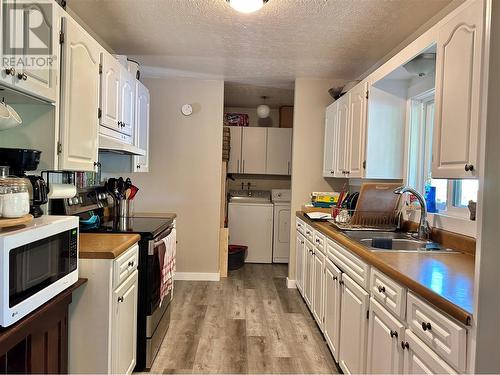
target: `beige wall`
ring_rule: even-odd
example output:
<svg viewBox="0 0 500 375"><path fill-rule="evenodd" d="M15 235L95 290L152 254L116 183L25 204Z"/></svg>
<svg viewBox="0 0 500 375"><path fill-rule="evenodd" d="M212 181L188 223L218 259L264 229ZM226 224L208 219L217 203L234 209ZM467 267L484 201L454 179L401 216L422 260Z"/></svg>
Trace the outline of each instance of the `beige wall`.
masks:
<svg viewBox="0 0 500 375"><path fill-rule="evenodd" d="M291 181L290 177L286 176L277 176L253 175L249 176L243 175L234 175L235 180L228 179L228 186L230 190L237 190L241 189L241 183L245 184L244 185L244 189L247 189L247 183L251 182L251 190L261 190L284 189L291 189Z"/></svg>
<svg viewBox="0 0 500 375"><path fill-rule="evenodd" d="M327 180L322 177L325 108L334 101L328 93L328 89L343 83L335 80L303 78L297 78L295 82L295 98L293 135L292 168L292 200L291 205L292 209L290 258L288 276L290 280L295 280L295 212L301 209L302 205L310 200L310 192L315 191L328 191L340 189L344 180L332 179Z"/></svg>
<svg viewBox="0 0 500 375"><path fill-rule="evenodd" d="M270 114L268 118L264 119L259 119L257 115L256 108L231 107L225 107L223 112L243 113L249 115L249 122L251 127L257 127L261 126L266 127L279 127L279 109L275 109L271 108Z"/></svg>
<svg viewBox="0 0 500 375"><path fill-rule="evenodd" d="M150 91L151 100L150 149L150 173L136 173L129 176L140 189L135 202L135 212L177 212L177 272L216 273L219 268L218 257L220 207L223 109L223 81L167 78L169 79L145 79L144 82ZM181 115L181 106L187 103L193 106L193 114L188 117Z"/></svg>

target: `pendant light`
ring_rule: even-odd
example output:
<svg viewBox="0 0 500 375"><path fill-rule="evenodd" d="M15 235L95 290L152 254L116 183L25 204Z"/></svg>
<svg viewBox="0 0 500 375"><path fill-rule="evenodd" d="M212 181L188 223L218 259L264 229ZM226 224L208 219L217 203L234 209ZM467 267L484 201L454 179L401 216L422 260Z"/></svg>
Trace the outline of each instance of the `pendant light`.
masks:
<svg viewBox="0 0 500 375"><path fill-rule="evenodd" d="M270 113L270 107L266 104L262 104L257 107L257 114L259 118L263 119L269 117ZM269 98L266 96L261 96L261 99L264 101Z"/></svg>
<svg viewBox="0 0 500 375"><path fill-rule="evenodd" d="M252 13L262 8L269 0L226 0L230 5L232 8L239 12L244 13Z"/></svg>

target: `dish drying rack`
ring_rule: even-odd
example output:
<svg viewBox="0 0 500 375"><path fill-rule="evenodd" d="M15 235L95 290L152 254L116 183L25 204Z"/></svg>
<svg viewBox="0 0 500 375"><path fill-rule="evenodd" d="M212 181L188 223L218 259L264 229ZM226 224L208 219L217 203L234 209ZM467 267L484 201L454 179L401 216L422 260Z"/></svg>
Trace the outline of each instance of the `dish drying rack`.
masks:
<svg viewBox="0 0 500 375"><path fill-rule="evenodd" d="M339 229L345 231L361 230L372 231L396 231L398 227L400 215L400 211L398 210L392 212L382 211L364 211L339 208L334 208L332 214L333 219L327 220L332 224Z"/></svg>

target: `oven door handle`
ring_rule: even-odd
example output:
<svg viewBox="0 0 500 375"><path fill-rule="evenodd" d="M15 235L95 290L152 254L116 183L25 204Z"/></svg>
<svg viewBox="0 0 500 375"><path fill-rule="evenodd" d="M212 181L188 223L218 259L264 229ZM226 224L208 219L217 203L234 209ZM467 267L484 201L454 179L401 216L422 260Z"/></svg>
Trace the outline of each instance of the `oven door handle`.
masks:
<svg viewBox="0 0 500 375"><path fill-rule="evenodd" d="M155 253L155 249L163 243L163 239L169 236L171 233L173 229L173 227L169 227L169 228L159 235L158 238L162 238L159 240L153 240L149 241L148 255L154 255Z"/></svg>

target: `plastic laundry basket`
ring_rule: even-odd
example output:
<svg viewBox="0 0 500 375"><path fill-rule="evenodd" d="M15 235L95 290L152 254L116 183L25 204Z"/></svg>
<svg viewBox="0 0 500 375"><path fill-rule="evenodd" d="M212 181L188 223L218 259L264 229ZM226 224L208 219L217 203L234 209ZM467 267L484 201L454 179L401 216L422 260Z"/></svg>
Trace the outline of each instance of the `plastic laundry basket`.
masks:
<svg viewBox="0 0 500 375"><path fill-rule="evenodd" d="M239 245L229 245L228 250L228 270L236 270L244 266L245 256L248 248L247 246Z"/></svg>

